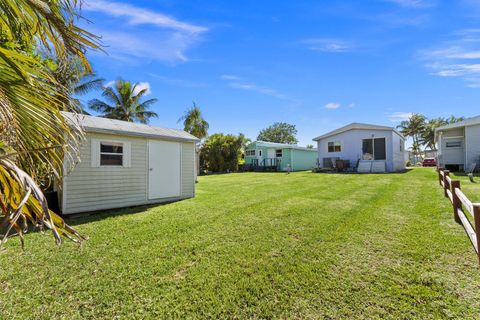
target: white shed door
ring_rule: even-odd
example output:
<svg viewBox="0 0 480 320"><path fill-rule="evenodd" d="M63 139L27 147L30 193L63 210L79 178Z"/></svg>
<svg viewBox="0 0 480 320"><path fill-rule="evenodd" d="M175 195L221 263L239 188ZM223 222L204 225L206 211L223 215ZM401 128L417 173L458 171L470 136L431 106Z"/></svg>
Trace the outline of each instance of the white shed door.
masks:
<svg viewBox="0 0 480 320"><path fill-rule="evenodd" d="M161 141L155 141L149 140L149 162L148 199L154 199L176 197L180 196L181 164L181 149L180 143Z"/></svg>

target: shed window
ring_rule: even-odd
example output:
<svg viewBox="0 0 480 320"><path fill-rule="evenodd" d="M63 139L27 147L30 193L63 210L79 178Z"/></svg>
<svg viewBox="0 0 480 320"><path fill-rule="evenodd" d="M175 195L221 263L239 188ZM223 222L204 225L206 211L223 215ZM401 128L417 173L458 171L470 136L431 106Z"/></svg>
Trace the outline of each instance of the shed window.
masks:
<svg viewBox="0 0 480 320"><path fill-rule="evenodd" d="M123 159L124 155L123 150L123 143L101 142L100 145L100 166L123 166Z"/></svg>
<svg viewBox="0 0 480 320"><path fill-rule="evenodd" d="M331 141L333 142L328 142L328 152L341 152L341 142L339 141Z"/></svg>
<svg viewBox="0 0 480 320"><path fill-rule="evenodd" d="M446 143L446 148L461 148L462 146L462 142L460 141L449 141L447 142Z"/></svg>
<svg viewBox="0 0 480 320"><path fill-rule="evenodd" d="M283 155L283 150L281 149L276 149L275 152L277 158L281 158Z"/></svg>

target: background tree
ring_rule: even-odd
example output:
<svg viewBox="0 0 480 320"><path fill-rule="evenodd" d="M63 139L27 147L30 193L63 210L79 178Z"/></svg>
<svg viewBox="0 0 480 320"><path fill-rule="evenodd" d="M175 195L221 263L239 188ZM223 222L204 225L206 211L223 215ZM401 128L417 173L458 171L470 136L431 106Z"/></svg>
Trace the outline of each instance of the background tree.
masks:
<svg viewBox="0 0 480 320"><path fill-rule="evenodd" d="M272 125L260 131L259 136L258 134L257 140L262 141L278 143L293 144L299 143L296 138L297 130L295 125L290 124L282 122L277 122Z"/></svg>
<svg viewBox="0 0 480 320"><path fill-rule="evenodd" d="M230 134L217 133L209 136L204 142L200 151L200 156L201 168L205 171L218 172L237 171L239 160L241 156L242 147L245 143L245 137L241 134L237 136Z"/></svg>
<svg viewBox="0 0 480 320"><path fill-rule="evenodd" d="M437 150L435 143L435 129L441 126L458 122L465 119L462 117L456 117L452 115L448 118L437 118L426 120L423 130L420 135L420 139L419 143L426 148L433 150Z"/></svg>
<svg viewBox="0 0 480 320"><path fill-rule="evenodd" d="M314 145L310 144L309 143L306 147L306 148L311 149L315 148L314 147Z"/></svg>
<svg viewBox="0 0 480 320"><path fill-rule="evenodd" d="M43 48L57 57L71 55L78 57L87 70L92 70L84 54L87 48L98 48L98 38L75 24L79 17L79 2L74 0L54 1L39 1L17 0L15 1L0 1L0 89L0 182L1 186L0 201L0 221L1 235L0 250L6 240L13 234L18 234L23 243L23 233L27 230L29 222L37 227L44 227L52 229L57 242L60 243L62 235L78 240L83 238L66 224L60 217L49 211L44 196L35 181L37 168L45 166L61 180L65 158L74 160L78 151L78 146L83 136L80 128L66 122L60 111L64 109L64 105L59 97L64 98L66 90L51 74L47 61L41 57L39 47Z"/></svg>
<svg viewBox="0 0 480 320"><path fill-rule="evenodd" d="M88 104L90 109L101 113L103 117L132 122L148 123L150 118L154 117L158 117L157 113L147 110L158 100L154 98L141 102L142 98L146 95L148 89L137 90L138 83L133 84L130 82L118 78L113 87L103 87L102 97L109 102L107 102L97 99L90 100Z"/></svg>
<svg viewBox="0 0 480 320"><path fill-rule="evenodd" d="M415 156L419 155L420 138L425 128L426 117L420 114L415 113L410 116L409 119L401 122L397 127L400 131L405 137L411 137L413 141L413 145L418 146L412 150Z"/></svg>
<svg viewBox="0 0 480 320"><path fill-rule="evenodd" d="M92 72L88 70L82 62L79 57L72 55L68 55L56 58L54 57L50 58L54 63L51 69L52 74L57 83L61 84L60 88L64 89L62 95L57 98L65 105L64 109L68 111L83 113L87 113L84 106L77 97L89 93L90 91L102 89L103 85L104 79L98 77Z"/></svg>
<svg viewBox="0 0 480 320"><path fill-rule="evenodd" d="M209 124L202 116L200 108L193 101L193 107L189 108L185 113L177 122L183 122L185 132L188 132L201 140L205 138L208 134Z"/></svg>

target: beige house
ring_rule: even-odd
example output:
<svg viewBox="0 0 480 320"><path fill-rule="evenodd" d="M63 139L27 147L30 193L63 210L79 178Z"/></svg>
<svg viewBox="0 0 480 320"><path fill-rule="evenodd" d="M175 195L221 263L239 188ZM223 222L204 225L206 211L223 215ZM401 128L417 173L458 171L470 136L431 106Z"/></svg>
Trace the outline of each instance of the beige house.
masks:
<svg viewBox="0 0 480 320"><path fill-rule="evenodd" d="M67 173L58 189L60 207L63 214L69 214L140 205L174 201L194 197L195 193L195 145L197 138L182 130L170 129L85 115L76 115L72 113L64 113L65 117L70 121L83 127L86 133L86 142L81 146L80 155L80 161L71 172Z"/></svg>

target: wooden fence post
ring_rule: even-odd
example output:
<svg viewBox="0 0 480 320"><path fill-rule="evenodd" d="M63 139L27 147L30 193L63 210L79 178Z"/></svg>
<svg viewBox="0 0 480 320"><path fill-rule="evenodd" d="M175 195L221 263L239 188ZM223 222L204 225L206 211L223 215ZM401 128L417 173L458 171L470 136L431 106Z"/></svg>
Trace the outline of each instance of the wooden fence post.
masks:
<svg viewBox="0 0 480 320"><path fill-rule="evenodd" d="M475 230L477 243L478 253L477 251L477 255L480 265L480 205L479 203L475 203L473 204L474 218Z"/></svg>
<svg viewBox="0 0 480 320"><path fill-rule="evenodd" d="M456 180L451 182L452 202L454 214L454 219L457 223L461 224L461 221L459 216L458 215L458 209L461 209L462 205L461 202L456 193L456 188L460 189L460 181Z"/></svg>
<svg viewBox="0 0 480 320"><path fill-rule="evenodd" d="M441 168L437 168L438 178L439 185L442 185L442 173L441 175L442 170Z"/></svg>
<svg viewBox="0 0 480 320"><path fill-rule="evenodd" d="M447 179L448 175L449 177L449 172L448 170L444 170L443 182L444 184L444 196L447 197L448 197L448 195L447 191L450 187L448 182Z"/></svg>

